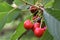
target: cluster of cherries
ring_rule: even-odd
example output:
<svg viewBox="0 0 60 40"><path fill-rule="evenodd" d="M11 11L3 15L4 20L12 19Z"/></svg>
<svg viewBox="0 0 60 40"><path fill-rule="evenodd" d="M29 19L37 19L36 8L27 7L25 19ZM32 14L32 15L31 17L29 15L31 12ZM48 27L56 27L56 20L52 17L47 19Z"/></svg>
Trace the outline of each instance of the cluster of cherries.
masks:
<svg viewBox="0 0 60 40"><path fill-rule="evenodd" d="M31 6L29 9L30 9L31 13L33 13L33 20L34 20L32 23L29 19L24 22L24 27L26 30L32 30L34 32L34 34L36 37L41 37L44 33L46 29L46 26L43 27L41 27L41 22L40 22L41 21L41 18L39 18L39 16L36 15L37 14L37 11L38 9L35 6ZM37 21L35 21L36 19L39 19ZM35 21L35 22L34 21Z"/></svg>

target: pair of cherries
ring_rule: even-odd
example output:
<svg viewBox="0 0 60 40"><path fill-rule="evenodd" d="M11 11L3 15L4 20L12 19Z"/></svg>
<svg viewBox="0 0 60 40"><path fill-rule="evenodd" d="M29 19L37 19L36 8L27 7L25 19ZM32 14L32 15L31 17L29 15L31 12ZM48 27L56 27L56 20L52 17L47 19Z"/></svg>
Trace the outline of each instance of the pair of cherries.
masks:
<svg viewBox="0 0 60 40"><path fill-rule="evenodd" d="M33 24L29 19L25 21L24 24L24 28L27 30L33 29L31 30L33 31L35 36L40 37L41 37L46 29L46 27L42 28L40 27L40 23L36 22Z"/></svg>

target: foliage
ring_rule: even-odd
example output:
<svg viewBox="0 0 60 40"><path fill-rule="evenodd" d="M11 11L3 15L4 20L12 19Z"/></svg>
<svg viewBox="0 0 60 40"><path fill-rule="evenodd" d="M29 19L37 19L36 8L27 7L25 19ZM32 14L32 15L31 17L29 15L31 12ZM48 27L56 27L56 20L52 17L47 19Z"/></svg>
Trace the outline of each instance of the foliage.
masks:
<svg viewBox="0 0 60 40"><path fill-rule="evenodd" d="M19 7L15 8L10 5L6 2L2 2L0 1L1 2L0 5L0 32L4 26L7 22L16 21L14 20L19 16L20 18L22 17L18 15L22 15L21 14L24 16L23 19L19 24L16 30L13 34L11 38L11 40L17 40L19 36L20 36L26 31L23 27L23 24L26 19L31 19L32 15L31 14L29 10L28 12L28 9L30 5L26 5L26 3L24 2L26 2L33 5L37 4L42 5L40 4L44 5L45 10L44 8L43 13L43 15L45 19L47 27L47 31L45 33L40 39L41 40L59 40L60 38L60 30L59 32L60 28L60 3L59 5L60 1L60 0L14 0L14 1L16 5L17 6ZM29 13L29 14L28 15L28 13ZM26 14L26 15L25 16L25 14ZM27 17L26 18L26 16L27 16ZM29 35L28 34L28 36L29 36ZM47 37L48 37L48 38L47 39Z"/></svg>

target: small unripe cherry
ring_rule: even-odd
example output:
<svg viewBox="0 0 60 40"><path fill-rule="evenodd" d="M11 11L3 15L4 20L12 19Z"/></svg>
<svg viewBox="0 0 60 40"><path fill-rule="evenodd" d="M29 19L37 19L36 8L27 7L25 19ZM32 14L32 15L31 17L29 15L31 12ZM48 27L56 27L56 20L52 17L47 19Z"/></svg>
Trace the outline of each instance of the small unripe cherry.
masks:
<svg viewBox="0 0 60 40"><path fill-rule="evenodd" d="M37 20L38 23L40 23L42 18L38 17Z"/></svg>
<svg viewBox="0 0 60 40"><path fill-rule="evenodd" d="M41 37L43 35L44 31L44 30L40 28L36 28L34 31L34 35L37 37Z"/></svg>
<svg viewBox="0 0 60 40"><path fill-rule="evenodd" d="M31 7L29 8L31 12L31 13L35 13L37 11L37 7L33 6L29 6Z"/></svg>
<svg viewBox="0 0 60 40"><path fill-rule="evenodd" d="M32 27L32 31L33 31L38 27L39 28L40 27L40 23L37 22L33 24L35 25Z"/></svg>
<svg viewBox="0 0 60 40"><path fill-rule="evenodd" d="M33 27L33 23L29 20L26 20L24 23L24 28L28 30L32 28Z"/></svg>

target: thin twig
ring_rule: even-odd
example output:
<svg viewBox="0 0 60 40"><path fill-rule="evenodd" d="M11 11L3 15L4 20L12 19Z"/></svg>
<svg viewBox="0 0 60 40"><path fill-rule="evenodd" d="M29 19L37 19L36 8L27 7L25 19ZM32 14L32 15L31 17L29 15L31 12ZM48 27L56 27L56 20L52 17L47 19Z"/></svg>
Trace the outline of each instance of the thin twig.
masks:
<svg viewBox="0 0 60 40"><path fill-rule="evenodd" d="M43 18L42 16L40 27L41 29L43 22Z"/></svg>

